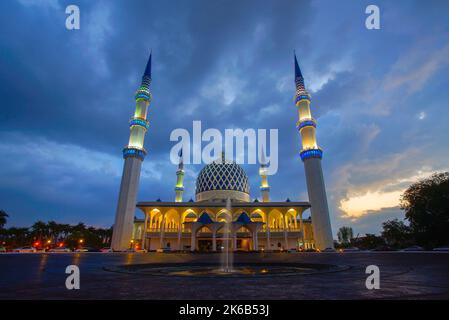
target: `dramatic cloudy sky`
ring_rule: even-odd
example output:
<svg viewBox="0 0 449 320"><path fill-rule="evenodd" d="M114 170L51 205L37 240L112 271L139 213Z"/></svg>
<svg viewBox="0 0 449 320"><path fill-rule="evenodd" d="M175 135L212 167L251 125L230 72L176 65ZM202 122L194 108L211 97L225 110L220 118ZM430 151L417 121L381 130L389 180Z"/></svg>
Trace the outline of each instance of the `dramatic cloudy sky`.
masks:
<svg viewBox="0 0 449 320"><path fill-rule="evenodd" d="M303 165L299 158L300 140L295 125L297 114L292 99L294 92L292 53L295 48L312 97L312 112L318 120L318 142L325 151L323 164L334 231L344 224L353 226L355 233L378 232L382 221L403 215L398 207L399 195L409 184L436 171L449 169L448 125L449 121L449 37L448 2L444 1L192 1L148 1L110 0L104 1L0 0L0 56L0 207L10 214L9 226L27 226L38 219L72 223L80 221L97 226L110 226L113 220L122 168L121 148L128 142L128 121L134 109L133 94L138 85L151 47L153 51L153 100L149 113L151 125L145 144L148 154L143 166L138 200L174 200L175 166L169 161L170 133L175 128L192 129L192 120L201 120L204 128L279 129L279 171L270 179L272 200L307 200ZM81 30L69 31L65 28L65 7L76 3L81 11ZM373 2L381 9L381 30L365 29L365 7ZM194 182L201 165L187 167L185 199L194 196ZM252 197L259 197L257 165L244 165L251 181Z"/></svg>

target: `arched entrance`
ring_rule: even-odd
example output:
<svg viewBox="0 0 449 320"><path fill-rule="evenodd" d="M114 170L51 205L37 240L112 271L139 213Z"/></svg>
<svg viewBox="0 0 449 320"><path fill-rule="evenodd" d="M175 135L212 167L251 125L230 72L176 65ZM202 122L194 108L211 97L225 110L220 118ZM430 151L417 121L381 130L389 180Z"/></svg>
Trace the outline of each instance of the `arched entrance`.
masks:
<svg viewBox="0 0 449 320"><path fill-rule="evenodd" d="M213 250L213 232L212 228L207 225L205 225L198 229L196 236L196 240L197 242L196 247L198 251L203 252L212 252Z"/></svg>

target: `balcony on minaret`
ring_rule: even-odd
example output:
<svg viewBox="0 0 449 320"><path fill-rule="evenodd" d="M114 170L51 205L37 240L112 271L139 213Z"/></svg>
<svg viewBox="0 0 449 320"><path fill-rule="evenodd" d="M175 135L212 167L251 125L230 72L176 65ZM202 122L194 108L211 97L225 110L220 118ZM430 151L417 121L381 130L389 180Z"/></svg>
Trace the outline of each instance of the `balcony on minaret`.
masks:
<svg viewBox="0 0 449 320"><path fill-rule="evenodd" d="M129 122L129 126L131 127L135 126L139 126L145 129L145 131L149 129L149 121L144 118L140 117L131 117Z"/></svg>
<svg viewBox="0 0 449 320"><path fill-rule="evenodd" d="M303 161L310 158L317 158L321 159L323 155L323 152L321 148L317 147L313 148L303 149L300 151L300 156Z"/></svg>
<svg viewBox="0 0 449 320"><path fill-rule="evenodd" d="M301 131L301 129L310 126L316 128L316 121L314 118L310 117L306 118L304 118L297 121L296 126L299 131Z"/></svg>
<svg viewBox="0 0 449 320"><path fill-rule="evenodd" d="M145 149L131 146L128 146L123 149L123 158L134 157L143 160L145 157L147 153Z"/></svg>
<svg viewBox="0 0 449 320"><path fill-rule="evenodd" d="M137 101L142 100L150 102L152 99L152 95L149 89L149 84L148 86L142 85L136 92L135 96L135 100Z"/></svg>
<svg viewBox="0 0 449 320"><path fill-rule="evenodd" d="M308 91L299 91L297 90L295 97L295 104L297 104L302 101L304 100L311 101L311 97L310 96L307 92Z"/></svg>

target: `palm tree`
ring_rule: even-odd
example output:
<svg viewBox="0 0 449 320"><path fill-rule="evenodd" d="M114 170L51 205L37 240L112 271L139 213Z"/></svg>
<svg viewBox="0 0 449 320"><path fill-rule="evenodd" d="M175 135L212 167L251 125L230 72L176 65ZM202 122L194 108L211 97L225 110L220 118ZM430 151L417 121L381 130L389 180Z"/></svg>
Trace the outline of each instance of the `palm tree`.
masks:
<svg viewBox="0 0 449 320"><path fill-rule="evenodd" d="M62 225L57 223L54 221L49 221L47 225L49 230L49 234L54 244L60 239L62 230Z"/></svg>
<svg viewBox="0 0 449 320"><path fill-rule="evenodd" d="M86 225L84 223L80 222L78 224L72 227L73 231L76 232L82 232L86 231Z"/></svg>
<svg viewBox="0 0 449 320"><path fill-rule="evenodd" d="M72 226L69 224L61 224L60 227L60 231L62 235L61 236L62 238L66 238L71 234L72 230Z"/></svg>
<svg viewBox="0 0 449 320"><path fill-rule="evenodd" d="M7 223L7 219L9 216L4 210L0 210L0 229L4 229L3 228L6 224Z"/></svg>
<svg viewBox="0 0 449 320"><path fill-rule="evenodd" d="M31 239L30 238L30 233L28 228L20 228L12 227L8 229L7 230L7 236L9 241L15 246L20 246L29 245Z"/></svg>
<svg viewBox="0 0 449 320"><path fill-rule="evenodd" d="M45 222L41 221L36 221L31 227L31 231L34 237L39 240L41 241L44 237L48 237L49 235L49 228L47 224Z"/></svg>
<svg viewBox="0 0 449 320"><path fill-rule="evenodd" d="M351 227L348 227L344 226L340 228L337 234L338 238L340 243L346 245L350 243L353 238L353 231Z"/></svg>

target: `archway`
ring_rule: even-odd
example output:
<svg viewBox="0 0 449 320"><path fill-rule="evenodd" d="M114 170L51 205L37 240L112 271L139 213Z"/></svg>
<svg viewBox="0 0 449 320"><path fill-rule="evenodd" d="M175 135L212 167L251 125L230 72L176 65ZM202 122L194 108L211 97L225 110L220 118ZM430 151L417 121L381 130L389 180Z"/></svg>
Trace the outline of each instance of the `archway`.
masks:
<svg viewBox="0 0 449 320"><path fill-rule="evenodd" d="M203 252L209 252L214 251L213 232L212 228L211 227L207 225L203 225L202 227L198 228L198 229L195 234L196 244L195 248L196 247L198 251Z"/></svg>
<svg viewBox="0 0 449 320"><path fill-rule="evenodd" d="M188 209L181 214L181 224L182 232L191 232L191 223L193 223L197 221L198 217L197 213L191 209Z"/></svg>
<svg viewBox="0 0 449 320"><path fill-rule="evenodd" d="M180 217L178 213L175 209L170 209L165 213L164 224L164 230L166 233L173 232L178 232L179 229Z"/></svg>
<svg viewBox="0 0 449 320"><path fill-rule="evenodd" d="M235 235L236 235L235 246L235 251L251 251L253 248L253 233L246 225L242 225L236 230Z"/></svg>
<svg viewBox="0 0 449 320"><path fill-rule="evenodd" d="M279 210L275 209L274 209L269 212L268 217L268 224L271 232L283 232L285 224L284 223L284 216Z"/></svg>
<svg viewBox="0 0 449 320"><path fill-rule="evenodd" d="M298 215L296 210L294 209L290 209L286 212L285 217L285 221L286 229L289 231L299 231L299 225L297 219Z"/></svg>
<svg viewBox="0 0 449 320"><path fill-rule="evenodd" d="M150 217L148 223L148 228L150 232L156 232L160 231L160 229L162 222L163 216L160 210L158 209L152 209L150 213Z"/></svg>

